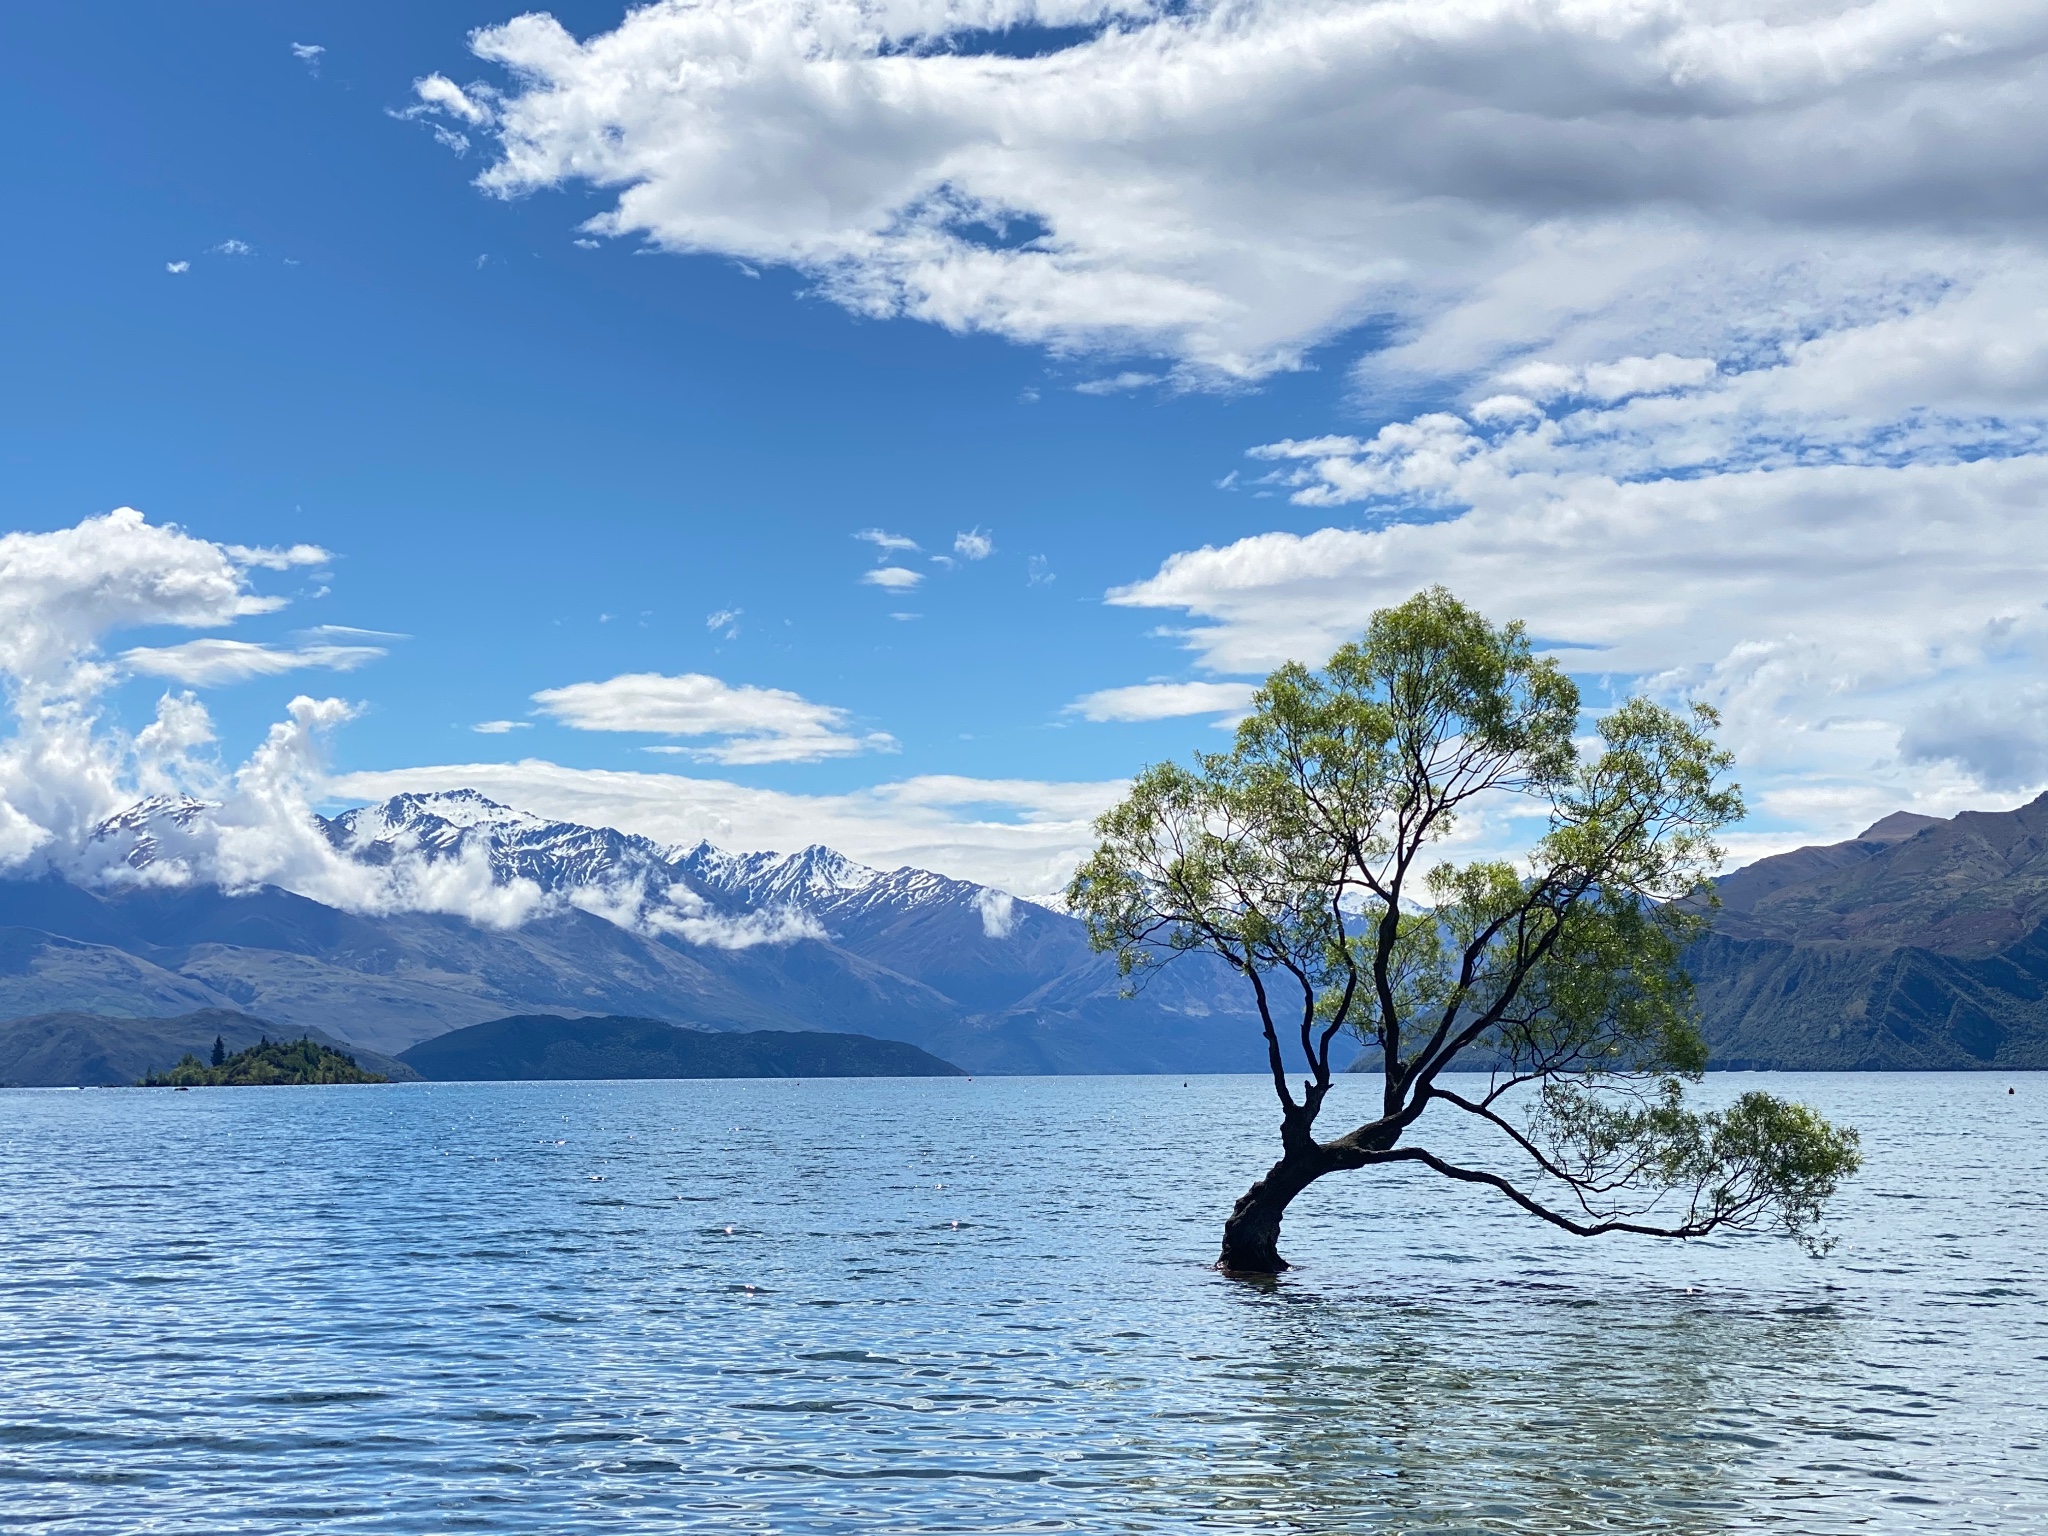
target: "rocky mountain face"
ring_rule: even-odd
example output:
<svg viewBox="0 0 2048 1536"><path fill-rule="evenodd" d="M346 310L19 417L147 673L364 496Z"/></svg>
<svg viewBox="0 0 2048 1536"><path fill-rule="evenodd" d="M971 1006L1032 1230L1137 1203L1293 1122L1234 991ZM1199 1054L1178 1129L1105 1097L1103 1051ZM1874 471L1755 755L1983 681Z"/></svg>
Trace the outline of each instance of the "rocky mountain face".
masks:
<svg viewBox="0 0 2048 1536"><path fill-rule="evenodd" d="M1801 849L1754 863L1719 882L1714 932L1688 953L1715 1065L1766 1068L2048 1068L2048 795L2011 811L1961 814L1948 820L1897 812L1845 843Z"/></svg>
<svg viewBox="0 0 2048 1536"><path fill-rule="evenodd" d="M923 870L871 870L821 846L787 856L669 848L615 831L544 820L468 792L403 796L323 822L326 839L343 856L372 866L402 860L482 860L497 883L529 882L537 897L529 918L514 928L489 928L446 913L352 914L273 887L234 896L200 884L78 885L58 880L0 881L0 1018L68 1010L141 1018L227 1007L394 1055L427 1037L516 1013L625 1015L714 1029L824 1029L906 1041L975 1073L1261 1070L1264 1052L1249 1001L1222 966L1191 957L1166 968L1137 999L1122 999L1112 962L1089 951L1081 924L1059 912ZM101 864L148 873L196 814L189 802L147 802L100 828Z"/></svg>

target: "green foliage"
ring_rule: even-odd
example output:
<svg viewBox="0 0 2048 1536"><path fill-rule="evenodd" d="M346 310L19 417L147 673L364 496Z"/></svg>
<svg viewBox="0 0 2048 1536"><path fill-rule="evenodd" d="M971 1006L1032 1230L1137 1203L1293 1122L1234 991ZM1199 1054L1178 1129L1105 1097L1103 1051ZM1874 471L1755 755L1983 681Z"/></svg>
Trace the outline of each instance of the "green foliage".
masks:
<svg viewBox="0 0 2048 1536"><path fill-rule="evenodd" d="M214 1064L209 1067L189 1052L169 1071L147 1075L140 1086L163 1087L237 1086L360 1083L382 1083L388 1079L361 1069L352 1057L304 1038L289 1042L264 1041L228 1056L223 1043L217 1041Z"/></svg>
<svg viewBox="0 0 2048 1536"><path fill-rule="evenodd" d="M1493 625L1438 587L1380 614L1318 672L1290 663L1266 680L1230 751L1148 768L1097 825L1100 846L1074 877L1067 899L1132 984L1180 952L1214 953L1247 977L1261 1009L1289 1155L1375 1158L1394 1146L1434 1101L1491 1121L1599 1225L1628 1222L1636 1196L1686 1209L1672 1232L1771 1224L1810 1238L1825 1200L1856 1165L1855 1139L1800 1108L1755 1094L1716 1116L1684 1109L1683 1082L1699 1078L1707 1058L1680 955L1706 919L1698 899L1723 856L1714 835L1743 812L1709 707L1681 713L1637 697L1600 717L1582 742L1577 687L1532 648L1521 624ZM1330 1043L1348 1030L1380 1056L1385 1081L1382 1117L1327 1145L1308 1134L1330 1085ZM1520 860L1443 861L1439 846L1472 816L1540 818L1542 830ZM1439 1085L1452 1066L1491 1072L1488 1093L1472 1101ZM1288 1082L1292 1060L1309 1071L1299 1099Z"/></svg>

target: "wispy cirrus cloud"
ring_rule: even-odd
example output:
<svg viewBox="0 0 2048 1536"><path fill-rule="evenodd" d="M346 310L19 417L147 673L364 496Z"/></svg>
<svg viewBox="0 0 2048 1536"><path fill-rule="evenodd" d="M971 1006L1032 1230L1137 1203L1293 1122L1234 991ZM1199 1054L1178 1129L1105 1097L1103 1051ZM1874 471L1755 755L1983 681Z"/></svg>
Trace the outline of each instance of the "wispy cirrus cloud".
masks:
<svg viewBox="0 0 2048 1536"><path fill-rule="evenodd" d="M119 660L130 672L164 678L198 687L211 687L311 668L349 672L388 654L384 647L321 644L287 647L212 637L165 647L139 647L120 652Z"/></svg>
<svg viewBox="0 0 2048 1536"><path fill-rule="evenodd" d="M858 531L852 536L857 540L873 544L883 555L918 552L920 547L914 539L878 528L866 528Z"/></svg>

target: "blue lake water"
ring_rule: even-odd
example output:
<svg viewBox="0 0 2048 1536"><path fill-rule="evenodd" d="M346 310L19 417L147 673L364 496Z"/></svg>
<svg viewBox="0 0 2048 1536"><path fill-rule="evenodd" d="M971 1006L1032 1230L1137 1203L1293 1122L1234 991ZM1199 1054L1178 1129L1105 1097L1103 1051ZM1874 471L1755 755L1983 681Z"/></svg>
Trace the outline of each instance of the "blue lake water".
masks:
<svg viewBox="0 0 2048 1536"><path fill-rule="evenodd" d="M1265 1289L1210 1273L1220 1214L1273 1155L1270 1089L1252 1078L679 1082L0 1093L0 1527L59 1532L1498 1532L2016 1532L2048 1527L2048 1075L1728 1077L1708 1092L1765 1084L1861 1127L1868 1165L1840 1206L1841 1247L1822 1261L1767 1239L1675 1243L1554 1236L1495 1197L1402 1169L1331 1178L1299 1203L1283 1248L1303 1267ZM1364 1114L1378 1083L1358 1078L1335 1101Z"/></svg>

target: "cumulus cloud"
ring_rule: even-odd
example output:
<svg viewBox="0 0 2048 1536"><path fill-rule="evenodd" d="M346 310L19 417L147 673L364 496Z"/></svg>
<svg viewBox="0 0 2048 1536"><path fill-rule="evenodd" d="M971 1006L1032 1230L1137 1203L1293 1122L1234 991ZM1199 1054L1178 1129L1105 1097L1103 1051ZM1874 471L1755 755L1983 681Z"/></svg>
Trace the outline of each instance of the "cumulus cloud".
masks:
<svg viewBox="0 0 2048 1536"><path fill-rule="evenodd" d="M864 584L872 585L888 590L912 590L923 582L923 573L899 566L884 566L865 572L859 580Z"/></svg>
<svg viewBox="0 0 2048 1536"><path fill-rule="evenodd" d="M484 90L474 87L467 91L445 76L435 73L415 81L414 91L422 108L451 115L474 127L489 124L494 116L490 95Z"/></svg>
<svg viewBox="0 0 2048 1536"><path fill-rule="evenodd" d="M175 275L188 273L191 264L189 260L167 261L165 269L168 273Z"/></svg>
<svg viewBox="0 0 2048 1536"><path fill-rule="evenodd" d="M326 552L308 544L280 550L217 544L124 508L65 529L0 537L0 669L14 728L0 740L0 868L17 875L50 870L89 883L216 883L233 892L272 882L352 911L451 911L486 923L513 924L532 911L540 892L499 883L481 862L401 860L380 868L357 863L332 847L314 819L311 799L325 775L323 738L355 713L346 701L298 696L245 763L230 770L215 757L216 734L205 706L190 692L164 694L150 723L131 735L102 710L104 691L126 670L205 684L314 666L348 667L382 653L381 648L334 644L331 631L313 631L293 651L223 638L128 650L110 662L100 652L106 637L125 630L162 627L214 628L283 607L283 599L254 592L249 571L327 563ZM153 852L147 861L130 859L144 838Z"/></svg>
<svg viewBox="0 0 2048 1536"><path fill-rule="evenodd" d="M980 915L985 936L995 939L1007 938L1014 929L1016 917L1014 901L1010 893L989 887L984 887L976 892L975 904Z"/></svg>
<svg viewBox="0 0 2048 1536"><path fill-rule="evenodd" d="M957 533L953 543L954 553L962 559L970 561L979 561L987 558L994 553L993 535L977 526L975 529Z"/></svg>
<svg viewBox="0 0 2048 1536"><path fill-rule="evenodd" d="M531 722L499 719L480 722L472 726L471 730L480 734L498 735L507 734L515 730L530 728Z"/></svg>
<svg viewBox="0 0 2048 1536"><path fill-rule="evenodd" d="M855 733L846 710L810 702L794 692L743 685L735 687L708 675L639 673L541 691L532 698L551 719L580 730L724 738L713 745L672 749L703 760L734 764L813 761L894 747L894 740L883 732Z"/></svg>
<svg viewBox="0 0 2048 1536"><path fill-rule="evenodd" d="M1124 792L1124 781L1051 782L923 775L841 794L801 795L763 789L714 778L573 768L533 759L513 763L451 764L348 774L329 781L328 792L341 798L379 800L394 794L466 787L548 817L617 828L669 844L692 845L704 839L729 849L790 851L820 841L877 868L914 866L993 886L1028 899L1056 901L1076 865L1093 846L1092 821Z"/></svg>
<svg viewBox="0 0 2048 1536"><path fill-rule="evenodd" d="M230 238L209 249L211 254L224 255L234 257L251 255L253 249L248 243L238 238Z"/></svg>
<svg viewBox="0 0 2048 1536"><path fill-rule="evenodd" d="M1196 682L1152 683L1096 691L1077 700L1069 709L1089 720L1099 722L1139 722L1206 714L1237 715L1247 709L1256 685L1248 682Z"/></svg>
<svg viewBox="0 0 2048 1536"><path fill-rule="evenodd" d="M372 646L311 645L288 649L257 643L215 638L190 641L175 646L130 648L120 654L120 662L132 672L166 678L196 686L215 686L307 668L349 671L388 654L384 648Z"/></svg>
<svg viewBox="0 0 2048 1536"><path fill-rule="evenodd" d="M1837 836L1902 805L1944 813L2016 786L2042 761L2013 736L1981 728L1989 703L2048 658L2048 529L2038 511L2048 498L2048 314L2039 305L2043 272L2017 257L1931 299L1917 299L1783 348L1769 361L1630 351L1603 365L1524 362L1472 382L1470 406L1399 419L1373 433L1281 441L1253 451L1271 484L1305 507L1352 508L1363 525L1265 534L1171 556L1154 575L1111 592L1112 603L1186 613L1185 643L1214 671L1256 673L1288 659L1317 660L1358 631L1372 610L1439 581L1498 617L1525 617L1545 647L1581 675L1719 702L1755 805L1784 825Z"/></svg>
<svg viewBox="0 0 2048 1536"><path fill-rule="evenodd" d="M419 104L494 135L497 153L481 184L503 196L579 184L617 192L591 232L804 270L846 307L1069 348L1127 347L1164 354L1201 373L1242 377L1298 363L1309 345L1371 315L1429 329L1428 346L1459 341L1458 311L1489 311L1476 333L1514 342L1625 300L1693 324L1702 272L1763 282L1802 254L1890 239L1909 252L1936 226L1991 243L2036 236L2048 149L2048 7L2039 0L1827 0L1791 7L1765 0L1693 6L1523 0L990 0L942 6L908 0L661 0L580 41L549 14L525 14L471 35L474 54L507 72L505 93L488 99L435 74L419 82ZM1023 58L986 40L1015 27L1079 28L1079 39Z"/></svg>
<svg viewBox="0 0 2048 1536"><path fill-rule="evenodd" d="M252 592L247 570L328 558L310 545L284 551L220 545L188 535L174 525L151 525L134 509L125 508L49 533L11 533L0 538L0 669L25 688L52 685L95 654L100 638L112 631L152 626L212 628L283 607L284 599Z"/></svg>

